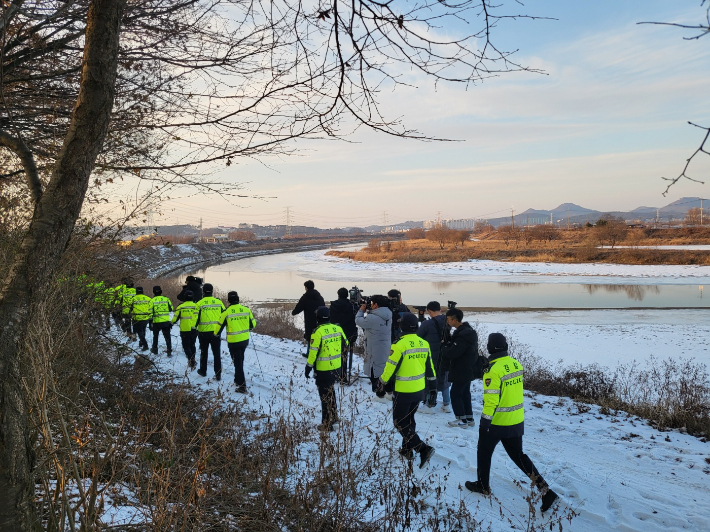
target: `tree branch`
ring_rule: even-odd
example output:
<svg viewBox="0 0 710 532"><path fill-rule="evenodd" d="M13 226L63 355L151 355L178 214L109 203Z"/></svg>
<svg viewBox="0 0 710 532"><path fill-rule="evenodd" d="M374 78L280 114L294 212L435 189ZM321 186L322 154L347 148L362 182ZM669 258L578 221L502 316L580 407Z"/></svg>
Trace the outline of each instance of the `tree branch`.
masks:
<svg viewBox="0 0 710 532"><path fill-rule="evenodd" d="M34 202L37 203L40 201L42 194L42 186L32 152L29 149L23 140L19 137L14 137L0 129L0 146L4 146L14 152L20 158Z"/></svg>
<svg viewBox="0 0 710 532"><path fill-rule="evenodd" d="M670 178L662 177L663 180L670 181L666 189L663 193L663 196L666 196L672 186L676 184L680 179L684 178L697 183L704 184L705 182L690 177L686 173L692 161L700 152L710 156L710 152L704 147L710 137L710 128L700 126L691 122L687 122L691 125L705 131L706 131L705 137L699 147L687 160L682 172L676 178Z"/></svg>

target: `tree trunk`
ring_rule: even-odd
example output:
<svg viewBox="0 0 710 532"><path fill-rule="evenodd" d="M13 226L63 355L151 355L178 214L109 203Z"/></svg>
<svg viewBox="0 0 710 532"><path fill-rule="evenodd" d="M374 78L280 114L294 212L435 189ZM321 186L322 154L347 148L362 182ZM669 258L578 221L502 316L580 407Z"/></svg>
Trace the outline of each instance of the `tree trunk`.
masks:
<svg viewBox="0 0 710 532"><path fill-rule="evenodd" d="M0 532L36 530L40 528L34 503L33 460L35 442L30 433L28 403L23 391L22 378L28 355L24 343L28 324L32 318L34 304L42 295L44 287L51 283L82 207L90 176L106 135L114 101L120 24L125 0L94 0L88 12L81 82L79 93L68 131L47 188L35 207L32 220L0 293Z"/></svg>

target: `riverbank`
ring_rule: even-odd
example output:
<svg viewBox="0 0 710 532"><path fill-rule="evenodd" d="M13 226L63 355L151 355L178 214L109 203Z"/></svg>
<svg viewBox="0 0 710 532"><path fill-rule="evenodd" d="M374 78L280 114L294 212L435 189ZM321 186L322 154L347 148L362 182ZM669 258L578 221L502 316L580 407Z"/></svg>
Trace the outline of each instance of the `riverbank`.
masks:
<svg viewBox="0 0 710 532"><path fill-rule="evenodd" d="M706 238L678 238L650 239L626 238L612 248L578 230L559 231L559 238L551 241L537 241L524 239L513 241L494 232L461 242L440 244L434 241L419 239L396 242L386 246L370 245L360 250L332 250L328 255L362 262L383 263L443 263L482 260L509 262L547 262L567 264L600 263L634 265L710 265L710 250L702 248L708 243Z"/></svg>
<svg viewBox="0 0 710 532"><path fill-rule="evenodd" d="M363 241L361 236L350 238L346 237L335 239L281 239L277 241L262 241L257 243L238 241L215 243L178 244L174 245L150 246L128 250L122 259L145 278L156 278L198 267L202 268L227 261L262 255L323 249L333 246L349 244Z"/></svg>

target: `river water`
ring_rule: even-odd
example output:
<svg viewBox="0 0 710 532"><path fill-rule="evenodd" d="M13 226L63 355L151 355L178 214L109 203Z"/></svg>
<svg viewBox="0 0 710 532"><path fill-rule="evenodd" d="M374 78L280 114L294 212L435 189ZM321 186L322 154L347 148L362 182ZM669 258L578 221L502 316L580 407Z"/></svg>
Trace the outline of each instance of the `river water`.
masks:
<svg viewBox="0 0 710 532"><path fill-rule="evenodd" d="M483 309L551 309L648 308L710 308L710 294L704 294L704 285L690 279L665 285L663 279L593 278L575 277L579 282L536 282L536 278L528 275L517 276L454 276L425 269L415 274L410 271L402 271L401 265L379 265L369 268L361 263L348 265L348 261L330 259L323 256L326 251L308 251L251 257L213 266L192 273L200 276L223 291L236 290L243 297L258 303L297 299L303 294L303 282L310 278L326 300L337 299L337 288L357 285L366 295L385 294L391 287L402 291L404 302L411 305L425 305L428 301L437 300L444 304L449 300L457 301L458 306Z"/></svg>

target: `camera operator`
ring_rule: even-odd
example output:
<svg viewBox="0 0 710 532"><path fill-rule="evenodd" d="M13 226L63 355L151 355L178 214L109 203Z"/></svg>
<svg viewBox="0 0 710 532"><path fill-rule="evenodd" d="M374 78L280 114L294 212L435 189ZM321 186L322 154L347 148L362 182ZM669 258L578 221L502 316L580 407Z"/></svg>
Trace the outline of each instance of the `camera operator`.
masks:
<svg viewBox="0 0 710 532"><path fill-rule="evenodd" d="M388 292L388 298L390 299L390 303L389 307L392 312L392 327L391 340L393 344L401 335L401 329L400 324L402 317L405 313L411 313L408 307L402 303L401 293L398 289L393 289Z"/></svg>
<svg viewBox="0 0 710 532"><path fill-rule="evenodd" d="M420 326L416 334L420 337L428 342L430 347L436 375L436 381L427 380L427 391L425 401L425 406L420 409L420 413L425 414L433 414L437 403L437 394L441 391L443 401L442 412L451 412L450 404L451 402L449 391L450 384L447 378L447 373L441 369L441 363L440 350L444 333L447 328L446 318L441 312L441 306L439 302L435 301L430 301L426 307L426 311L430 319L422 321Z"/></svg>
<svg viewBox="0 0 710 532"><path fill-rule="evenodd" d="M342 328L349 343L349 351L351 354L358 335L358 330L355 321L355 315L357 311L357 307L349 298L349 293L347 289L343 287L337 291L338 299L331 302L330 311L330 320L332 324L337 324ZM343 355L341 381L347 383L348 363L348 351L345 351Z"/></svg>
<svg viewBox="0 0 710 532"><path fill-rule="evenodd" d="M391 350L391 331L392 313L388 305L390 300L382 295L375 295L371 298L371 308L366 315L367 304L363 303L357 313L355 320L356 324L364 330L365 359L364 368L365 374L370 376L372 391L376 393L378 398L385 398L385 392L388 391L388 398L392 398L392 390L387 388L383 391L379 389L379 378L382 374Z"/></svg>
<svg viewBox="0 0 710 532"><path fill-rule="evenodd" d="M471 391L471 382L476 378L482 378L482 365L479 359L477 333L468 322L463 322L463 312L456 308L450 308L446 314L447 325L456 329L453 333L441 347L442 370L449 372L449 380L452 384L450 393L451 397L451 403L456 419L449 422L449 426L464 428L475 426L472 410Z"/></svg>
<svg viewBox="0 0 710 532"><path fill-rule="evenodd" d="M315 288L313 280L307 280L304 284L305 292L301 297L295 308L292 311L292 315L297 315L302 312L304 313L304 337L306 344L306 351L303 355L306 359L308 356L308 347L311 335L317 326L316 310L320 307L325 305L325 301L319 292Z"/></svg>
<svg viewBox="0 0 710 532"><path fill-rule="evenodd" d="M182 290L176 297L179 301L183 302L194 301L196 302L203 298L202 279L190 275L186 277L186 283L183 287ZM188 291L192 292L192 298L188 297L185 293Z"/></svg>

